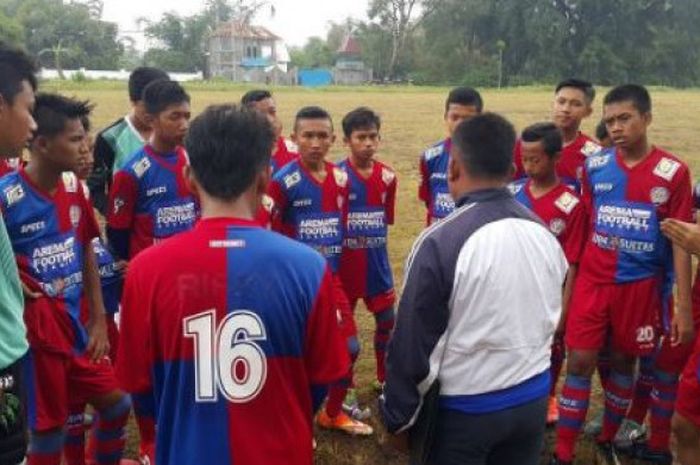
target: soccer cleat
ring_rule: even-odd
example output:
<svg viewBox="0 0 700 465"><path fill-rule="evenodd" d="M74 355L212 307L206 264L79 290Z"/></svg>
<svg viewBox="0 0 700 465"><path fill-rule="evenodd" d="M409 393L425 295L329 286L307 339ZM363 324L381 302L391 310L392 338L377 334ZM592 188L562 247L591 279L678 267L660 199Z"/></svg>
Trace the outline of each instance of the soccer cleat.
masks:
<svg viewBox="0 0 700 465"><path fill-rule="evenodd" d="M596 442L596 463L600 465L621 465L622 463L620 460L616 449L612 442Z"/></svg>
<svg viewBox="0 0 700 465"><path fill-rule="evenodd" d="M559 409L558 401L556 396L550 396L548 402L547 414L546 423L548 426L553 425L557 423L559 419L559 414L558 407Z"/></svg>
<svg viewBox="0 0 700 465"><path fill-rule="evenodd" d="M573 465L573 462L560 460L556 455L557 454L553 454L549 463L549 465Z"/></svg>
<svg viewBox="0 0 700 465"><path fill-rule="evenodd" d="M603 422L603 413L601 412L585 424L583 430L584 434L590 437L596 437L602 432Z"/></svg>
<svg viewBox="0 0 700 465"><path fill-rule="evenodd" d="M329 417L325 410L321 410L317 416L317 421L318 425L324 428L338 430L353 435L371 435L373 432L373 428L369 425L351 417L342 411L335 417Z"/></svg>
<svg viewBox="0 0 700 465"><path fill-rule="evenodd" d="M646 426L629 419L624 419L614 439L615 447L620 450L626 451L631 448L633 448L635 444L646 440L647 432Z"/></svg>
<svg viewBox="0 0 700 465"><path fill-rule="evenodd" d="M362 421L366 420L371 417L371 411L368 407L363 408L360 406L355 389L349 389L343 402L342 407L343 411L353 418L357 420Z"/></svg>

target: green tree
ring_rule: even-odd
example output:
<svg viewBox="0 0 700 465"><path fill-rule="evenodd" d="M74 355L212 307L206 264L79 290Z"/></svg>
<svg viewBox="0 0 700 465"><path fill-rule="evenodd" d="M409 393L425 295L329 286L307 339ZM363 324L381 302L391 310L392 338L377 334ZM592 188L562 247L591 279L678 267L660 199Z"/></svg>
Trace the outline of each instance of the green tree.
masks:
<svg viewBox="0 0 700 465"><path fill-rule="evenodd" d="M24 33L22 25L14 19L9 17L0 11L0 41L16 45L23 44Z"/></svg>

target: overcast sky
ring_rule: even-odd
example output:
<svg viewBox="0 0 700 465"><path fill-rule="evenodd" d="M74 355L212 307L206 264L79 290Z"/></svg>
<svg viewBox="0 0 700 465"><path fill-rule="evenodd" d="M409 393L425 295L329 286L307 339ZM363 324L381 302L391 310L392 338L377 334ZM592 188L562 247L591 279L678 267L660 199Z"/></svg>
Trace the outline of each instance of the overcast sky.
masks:
<svg viewBox="0 0 700 465"><path fill-rule="evenodd" d="M339 22L349 16L359 19L366 19L366 13L368 0L272 0L276 13L273 18L269 18L269 9L264 9L253 22L267 27L273 32L282 37L288 45L303 45L308 37L315 36L325 37L329 20ZM184 15L189 15L202 10L204 1L198 0L104 0L104 8L103 19L118 23L121 31L132 31L136 29L135 18L144 17L157 21L164 12L171 11Z"/></svg>

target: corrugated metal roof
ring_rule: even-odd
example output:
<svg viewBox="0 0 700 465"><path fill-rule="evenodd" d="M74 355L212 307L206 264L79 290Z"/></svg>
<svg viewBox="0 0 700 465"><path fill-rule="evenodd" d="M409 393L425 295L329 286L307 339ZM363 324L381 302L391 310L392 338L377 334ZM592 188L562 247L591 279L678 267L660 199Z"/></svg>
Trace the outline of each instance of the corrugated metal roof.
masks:
<svg viewBox="0 0 700 465"><path fill-rule="evenodd" d="M212 37L230 37L245 38L276 41L281 39L281 38L262 26L255 26L235 21L230 21L232 22L223 23L218 26L216 30L212 33Z"/></svg>

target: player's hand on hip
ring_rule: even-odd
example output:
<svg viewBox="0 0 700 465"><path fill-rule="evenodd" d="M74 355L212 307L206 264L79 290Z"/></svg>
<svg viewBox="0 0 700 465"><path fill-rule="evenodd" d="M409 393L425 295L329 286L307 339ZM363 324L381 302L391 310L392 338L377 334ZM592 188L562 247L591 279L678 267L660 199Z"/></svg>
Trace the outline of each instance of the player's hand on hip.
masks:
<svg viewBox="0 0 700 465"><path fill-rule="evenodd" d="M90 356L93 362L98 362L109 353L109 344L106 320L104 314L97 317L93 317L90 321L88 327L88 343L87 352Z"/></svg>
<svg viewBox="0 0 700 465"><path fill-rule="evenodd" d="M678 245L692 254L700 255L700 225L695 223L690 223L681 221L674 219L666 219L661 224L661 229L664 235L670 239L674 244Z"/></svg>
<svg viewBox="0 0 700 465"><path fill-rule="evenodd" d="M671 337L671 341L672 345L689 344L693 342L695 336L692 315L690 312L678 310L673 317L671 329L672 330Z"/></svg>
<svg viewBox="0 0 700 465"><path fill-rule="evenodd" d="M43 293L36 291L32 290L24 281L21 281L22 291L24 296L26 300L35 300L41 297Z"/></svg>

